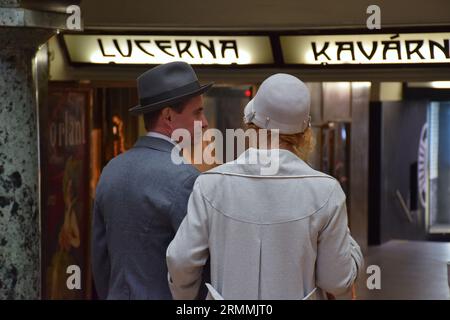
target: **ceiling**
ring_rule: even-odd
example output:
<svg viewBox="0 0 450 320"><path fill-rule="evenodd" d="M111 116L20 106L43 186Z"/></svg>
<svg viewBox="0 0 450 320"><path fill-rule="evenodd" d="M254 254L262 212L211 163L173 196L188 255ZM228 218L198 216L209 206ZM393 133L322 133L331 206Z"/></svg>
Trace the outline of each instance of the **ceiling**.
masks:
<svg viewBox="0 0 450 320"><path fill-rule="evenodd" d="M82 14L86 29L151 30L151 29L168 30L174 29L181 30L191 29L220 30L272 30L336 28L365 28L368 15L366 11L368 6L372 4L379 5L381 10L381 27L421 26L442 25L450 27L450 0L395 0L384 1L362 0L318 0L312 1L290 0L191 0L187 1L179 0L150 1L146 0L83 0L81 4Z"/></svg>

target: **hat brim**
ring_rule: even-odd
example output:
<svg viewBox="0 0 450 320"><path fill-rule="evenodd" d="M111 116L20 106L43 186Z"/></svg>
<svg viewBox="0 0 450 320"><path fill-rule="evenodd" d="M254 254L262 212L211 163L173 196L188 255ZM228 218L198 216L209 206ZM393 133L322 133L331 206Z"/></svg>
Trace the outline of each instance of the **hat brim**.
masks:
<svg viewBox="0 0 450 320"><path fill-rule="evenodd" d="M137 115L156 111L169 106L172 104L175 104L182 101L182 100L202 94L209 90L213 85L215 83L211 83L204 85L200 86L200 88L188 93L160 101L152 104L146 105L138 105L129 109L129 112L133 115Z"/></svg>
<svg viewBox="0 0 450 320"><path fill-rule="evenodd" d="M255 99L251 99L247 104L245 108L244 109L244 115L243 119L245 124L250 124L253 119L253 114L252 116L253 110L253 100Z"/></svg>

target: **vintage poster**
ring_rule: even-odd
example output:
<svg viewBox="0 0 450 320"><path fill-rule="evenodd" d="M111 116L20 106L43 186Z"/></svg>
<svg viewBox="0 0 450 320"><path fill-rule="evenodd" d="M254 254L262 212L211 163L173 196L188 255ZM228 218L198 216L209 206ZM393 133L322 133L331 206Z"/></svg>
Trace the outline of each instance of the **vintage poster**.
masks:
<svg viewBox="0 0 450 320"><path fill-rule="evenodd" d="M89 150L88 127L89 91L51 89L49 93L49 100L45 128L40 128L44 135L41 169L42 193L42 271L43 299L82 299L89 298L90 292L89 252L90 218L89 177ZM79 270L80 279L74 278L68 278Z"/></svg>

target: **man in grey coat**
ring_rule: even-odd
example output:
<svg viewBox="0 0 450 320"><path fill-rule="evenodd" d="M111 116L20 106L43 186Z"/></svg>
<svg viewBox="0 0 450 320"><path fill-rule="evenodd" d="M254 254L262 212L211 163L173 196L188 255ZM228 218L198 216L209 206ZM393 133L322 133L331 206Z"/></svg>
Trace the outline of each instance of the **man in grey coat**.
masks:
<svg viewBox="0 0 450 320"><path fill-rule="evenodd" d="M110 161L104 168L97 187L94 206L92 244L93 275L97 292L100 299L172 299L167 281L166 250L186 213L187 201L199 172L191 165L172 159L172 151L176 143L170 137L175 129L185 128L193 135L194 121L200 121L205 129L208 124L203 112L202 95L212 84L200 85L194 71L188 64L181 62L173 62L155 67L141 75L137 80L140 105L130 109L132 114L144 114L144 120L148 135L139 138L134 147Z"/></svg>

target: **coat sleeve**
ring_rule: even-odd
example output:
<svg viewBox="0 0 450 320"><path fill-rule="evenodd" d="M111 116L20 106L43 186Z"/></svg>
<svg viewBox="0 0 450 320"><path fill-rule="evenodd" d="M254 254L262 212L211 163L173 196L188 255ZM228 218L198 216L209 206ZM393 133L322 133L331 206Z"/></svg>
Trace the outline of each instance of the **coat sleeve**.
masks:
<svg viewBox="0 0 450 320"><path fill-rule="evenodd" d="M110 259L107 246L106 227L103 215L96 200L94 203L93 222L92 247L92 269L95 286L99 299L106 299L108 294L110 273Z"/></svg>
<svg viewBox="0 0 450 320"><path fill-rule="evenodd" d="M168 247L167 252L168 279L171 292L174 299L192 300L196 298L202 281L202 270L207 261L209 255L208 242L209 232L207 214L207 205L206 201L202 195L198 181L196 181L188 203L187 215L182 222L175 237Z"/></svg>
<svg viewBox="0 0 450 320"><path fill-rule="evenodd" d="M328 217L325 224L320 232L318 236L318 248L316 266L316 283L318 287L332 294L337 295L347 292L350 288L363 268L363 257L360 248L351 235L347 223L347 213L344 192L337 181L334 189L326 205L321 209L321 213Z"/></svg>

